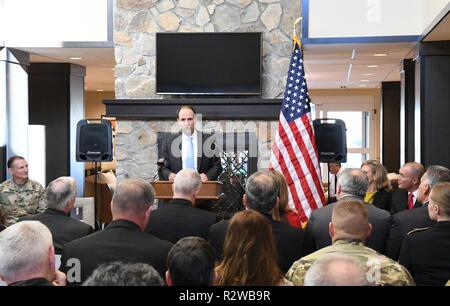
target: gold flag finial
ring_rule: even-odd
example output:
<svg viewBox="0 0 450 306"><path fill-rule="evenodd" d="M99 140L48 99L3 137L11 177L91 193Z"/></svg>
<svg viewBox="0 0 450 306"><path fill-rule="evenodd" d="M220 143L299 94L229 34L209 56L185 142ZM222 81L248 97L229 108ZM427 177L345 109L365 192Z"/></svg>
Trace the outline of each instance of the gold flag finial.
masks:
<svg viewBox="0 0 450 306"><path fill-rule="evenodd" d="M293 37L296 37L296 28L298 24L299 24L302 19L302 17L299 17L299 18L295 20L293 27ZM302 26L300 29L300 35L299 37L301 40L302 36Z"/></svg>

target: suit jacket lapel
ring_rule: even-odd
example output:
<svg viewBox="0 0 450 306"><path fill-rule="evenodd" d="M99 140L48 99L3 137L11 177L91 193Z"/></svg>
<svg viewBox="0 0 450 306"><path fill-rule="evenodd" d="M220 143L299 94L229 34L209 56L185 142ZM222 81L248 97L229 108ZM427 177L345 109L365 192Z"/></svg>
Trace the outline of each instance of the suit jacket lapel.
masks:
<svg viewBox="0 0 450 306"><path fill-rule="evenodd" d="M180 171L183 167L182 160L182 138L179 146L179 152L178 152L180 157L175 158L175 162L176 162L174 169L180 169ZM181 132L174 138L176 139L177 137L182 137L182 134ZM170 147L169 149L171 149Z"/></svg>

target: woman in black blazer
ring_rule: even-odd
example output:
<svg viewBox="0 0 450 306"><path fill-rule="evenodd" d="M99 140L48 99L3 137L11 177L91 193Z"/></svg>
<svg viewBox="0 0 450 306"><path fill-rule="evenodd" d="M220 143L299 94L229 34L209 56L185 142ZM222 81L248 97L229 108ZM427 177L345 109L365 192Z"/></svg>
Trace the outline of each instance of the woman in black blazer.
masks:
<svg viewBox="0 0 450 306"><path fill-rule="evenodd" d="M386 210L390 212L391 195L390 191L390 182L387 176L387 172L385 168L379 161L375 160L368 160L361 165L361 169L366 175L369 181L369 187L364 199L365 203L370 203L379 208Z"/></svg>

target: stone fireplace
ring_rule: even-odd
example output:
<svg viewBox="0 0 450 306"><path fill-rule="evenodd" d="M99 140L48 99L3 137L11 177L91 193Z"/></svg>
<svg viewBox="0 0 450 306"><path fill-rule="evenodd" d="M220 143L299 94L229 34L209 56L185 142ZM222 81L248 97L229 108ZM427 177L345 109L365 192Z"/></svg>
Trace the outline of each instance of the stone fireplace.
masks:
<svg viewBox="0 0 450 306"><path fill-rule="evenodd" d="M280 99L283 93L292 47L291 39L293 23L300 15L300 2L291 0L116 0L114 4L114 37L116 64L115 71L115 90L116 100L105 101L107 115L116 117L115 153L117 162L117 175L119 179L129 177L140 177L151 179L156 171L157 151L157 132L174 132L177 105L192 104L203 117L198 126L203 132L251 132L257 136L258 146L258 168L268 168L272 141L276 130L280 106ZM190 98L160 96L155 93L155 32L263 32L262 95L257 99L239 99L235 97L228 97L211 99L207 97Z"/></svg>

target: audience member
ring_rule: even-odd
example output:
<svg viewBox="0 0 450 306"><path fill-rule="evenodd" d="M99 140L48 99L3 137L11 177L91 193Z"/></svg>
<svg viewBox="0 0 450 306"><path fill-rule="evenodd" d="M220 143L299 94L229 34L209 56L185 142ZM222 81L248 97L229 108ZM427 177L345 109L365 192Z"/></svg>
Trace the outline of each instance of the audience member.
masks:
<svg viewBox="0 0 450 306"><path fill-rule="evenodd" d="M157 271L150 265L143 263L126 263L118 261L106 264L102 264L94 270L87 280L83 284L83 286L165 286L164 282Z"/></svg>
<svg viewBox="0 0 450 306"><path fill-rule="evenodd" d="M165 161L165 166L161 170L161 179L166 180L173 181L180 170L190 168L198 171L202 181L212 181L216 180L222 171L222 167L220 162L220 158L214 153L212 148L206 148L207 139L211 136L203 134L195 129L196 119L195 109L190 106L184 105L177 110L177 123L181 130L180 134L169 135L162 145L161 151L161 156Z"/></svg>
<svg viewBox="0 0 450 306"><path fill-rule="evenodd" d="M166 273L166 281L169 286L206 286L213 285L215 280L215 256L214 251L210 244L205 239L198 237L186 237L181 239L173 246L168 255L167 260L167 265L168 269Z"/></svg>
<svg viewBox="0 0 450 306"><path fill-rule="evenodd" d="M340 200L333 206L332 219L329 225L329 233L332 239L332 245L321 249L296 261L287 273L287 279L297 285L303 285L305 274L316 260L320 259L327 254L342 253L351 256L362 264L368 267L369 271L367 279L371 285L413 285L414 281L408 271L401 265L389 258L380 254L374 250L365 246L364 242L370 234L372 230L372 226L368 221L368 215L367 206L362 201L350 200Z"/></svg>
<svg viewBox="0 0 450 306"><path fill-rule="evenodd" d="M401 167L399 171L398 188L392 195L391 202L391 213L394 214L401 211L420 207L422 204L418 199L418 188L421 182L421 178L425 171L424 167L420 163L412 162L408 162Z"/></svg>
<svg viewBox="0 0 450 306"><path fill-rule="evenodd" d="M249 209L235 214L231 220L226 235L224 247L224 255L223 259L216 269L217 275L217 285L226 286L263 286L286 285L288 284L277 264L277 253L270 223L266 217L256 211Z"/></svg>
<svg viewBox="0 0 450 306"><path fill-rule="evenodd" d="M331 241L328 230L328 226L331 220L332 213L335 203L333 203L319 209L314 210L311 214L306 227L306 232L308 249L313 251L331 245ZM344 200L357 200L362 201L368 188L368 180L365 174L360 169L345 169L339 177L337 184L337 197L339 201ZM373 230L371 236L367 238L366 245L383 254L384 254L391 224L391 217L390 213L373 205L367 204L369 222L373 225Z"/></svg>
<svg viewBox="0 0 450 306"><path fill-rule="evenodd" d="M198 236L207 239L210 227L216 223L216 214L211 212L194 207L196 199L201 183L200 175L194 169L182 169L177 175L172 186L173 190L173 199L161 207L153 211L147 227L146 232L154 235L159 238L175 243L181 238L189 236Z"/></svg>
<svg viewBox="0 0 450 306"><path fill-rule="evenodd" d="M277 184L279 191L278 195L279 199L278 209L273 209L273 219L278 221L282 221L289 224L294 227L302 228L301 221L297 213L290 208L288 203L289 199L288 187L285 179L282 173L275 170L271 170L270 173L274 179Z"/></svg>
<svg viewBox="0 0 450 306"><path fill-rule="evenodd" d="M52 237L50 232L46 226L37 221L25 221L10 226L0 233L0 278L10 286L65 286L65 274L57 271L55 267L55 260L54 249L52 245Z"/></svg>
<svg viewBox="0 0 450 306"><path fill-rule="evenodd" d="M163 276L166 270L166 257L172 245L170 242L162 240L144 232L149 218L154 200L154 191L151 185L144 179L125 179L118 184L112 200L111 207L113 220L104 230L73 241L64 245L62 250L61 269L68 272L68 284L78 284L86 280L89 275L101 264L119 261L130 263L147 263L151 265Z"/></svg>
<svg viewBox="0 0 450 306"><path fill-rule="evenodd" d="M430 219L437 222L428 228L418 229L411 231L403 241L399 258L399 262L407 268L411 273L415 280L417 285L425 285L444 286L450 277L450 181L436 184L431 191L429 199L428 210Z"/></svg>
<svg viewBox="0 0 450 306"><path fill-rule="evenodd" d="M260 170L249 177L247 181L243 198L243 203L247 209L252 209L261 213L269 219L276 244L278 255L278 264L280 269L285 273L295 260L306 254L307 254L304 245L304 232L285 223L273 219L273 211L276 207L278 202L278 188L276 183L268 171ZM215 250L219 260L222 260L224 243L227 230L229 224L229 220L225 220L212 226L210 230L209 241Z"/></svg>
<svg viewBox="0 0 450 306"><path fill-rule="evenodd" d="M428 208L429 196L432 189L435 185L441 182L450 182L450 170L441 166L432 165L427 168L426 173L422 176L420 185L418 189L418 199L421 203L425 203L421 207L411 210L405 210L393 215L393 219L386 250L386 255L397 261L399 254L401 245L404 238L406 237L407 233L417 228L423 228L432 226L435 222L429 218Z"/></svg>
<svg viewBox="0 0 450 306"><path fill-rule="evenodd" d="M308 270L305 275L304 286L369 286L370 284L368 280L369 270L367 266L358 261L353 257L345 254L335 253L330 253L315 261Z"/></svg>
<svg viewBox="0 0 450 306"><path fill-rule="evenodd" d="M3 209L6 216L8 225L16 223L20 217L36 214L44 211L47 207L45 199L45 190L40 183L28 178L28 163L22 156L13 156L7 160L7 164L8 170L12 177L13 178L0 184L0 209Z"/></svg>
<svg viewBox="0 0 450 306"><path fill-rule="evenodd" d="M363 173L367 176L369 183L368 190L365 195L364 200L365 203L373 204L375 206L386 211L390 212L391 199L390 186L390 182L387 176L387 172L385 168L379 161L375 160L367 160L361 165L361 169Z"/></svg>
<svg viewBox="0 0 450 306"><path fill-rule="evenodd" d="M76 197L76 182L74 178L70 177L59 177L49 184L46 191L46 196L48 207L45 212L35 215L24 217L19 220L34 220L39 221L48 227L52 234L56 254L61 254L62 246L66 243L90 234L93 233L92 227L87 224L69 217L70 212L74 205Z"/></svg>
<svg viewBox="0 0 450 306"><path fill-rule="evenodd" d="M339 177L341 174L345 169L341 164L342 163L328 163L328 167L329 173L332 175L329 177L328 192L328 204L332 203L337 201L336 194L337 188L336 190L337 185L337 181Z"/></svg>

